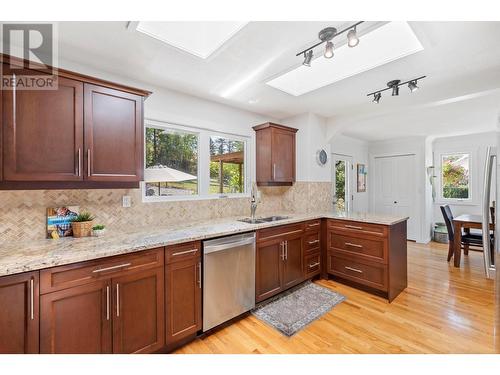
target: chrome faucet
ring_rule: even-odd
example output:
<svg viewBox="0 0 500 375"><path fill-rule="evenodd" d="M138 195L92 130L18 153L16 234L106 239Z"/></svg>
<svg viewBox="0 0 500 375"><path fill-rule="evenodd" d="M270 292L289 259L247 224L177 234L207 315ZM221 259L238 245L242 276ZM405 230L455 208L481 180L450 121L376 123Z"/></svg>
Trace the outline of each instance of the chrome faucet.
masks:
<svg viewBox="0 0 500 375"><path fill-rule="evenodd" d="M252 185L251 198L251 220L254 221L255 221L255 217L257 206L256 193L255 189L255 185Z"/></svg>

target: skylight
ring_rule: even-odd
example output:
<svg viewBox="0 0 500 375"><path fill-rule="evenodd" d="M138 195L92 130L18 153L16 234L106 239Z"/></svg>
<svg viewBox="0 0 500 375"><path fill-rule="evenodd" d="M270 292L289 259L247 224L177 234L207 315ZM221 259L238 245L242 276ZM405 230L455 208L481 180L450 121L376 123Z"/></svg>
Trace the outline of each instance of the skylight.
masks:
<svg viewBox="0 0 500 375"><path fill-rule="evenodd" d="M135 29L140 32L164 42L170 45L201 58L206 59L248 23L246 22L146 22L140 21Z"/></svg>
<svg viewBox="0 0 500 375"><path fill-rule="evenodd" d="M360 37L360 44L354 48L350 48L345 44L334 50L334 57L330 59L323 58L322 49L316 49L314 54L321 56L313 60L310 67L301 66L265 83L271 86L294 96L298 96L385 64L420 51L424 49L407 22L390 22ZM296 58L302 62L301 57Z"/></svg>

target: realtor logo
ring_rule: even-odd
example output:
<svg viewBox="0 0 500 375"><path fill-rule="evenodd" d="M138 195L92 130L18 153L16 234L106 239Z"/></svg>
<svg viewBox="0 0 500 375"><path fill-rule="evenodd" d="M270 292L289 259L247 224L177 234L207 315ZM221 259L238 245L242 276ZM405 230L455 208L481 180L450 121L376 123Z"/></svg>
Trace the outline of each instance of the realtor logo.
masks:
<svg viewBox="0 0 500 375"><path fill-rule="evenodd" d="M9 56L9 60L8 64L2 64L1 85L1 90L53 90L57 89L57 44L55 36L55 25L50 23L2 23L2 53Z"/></svg>

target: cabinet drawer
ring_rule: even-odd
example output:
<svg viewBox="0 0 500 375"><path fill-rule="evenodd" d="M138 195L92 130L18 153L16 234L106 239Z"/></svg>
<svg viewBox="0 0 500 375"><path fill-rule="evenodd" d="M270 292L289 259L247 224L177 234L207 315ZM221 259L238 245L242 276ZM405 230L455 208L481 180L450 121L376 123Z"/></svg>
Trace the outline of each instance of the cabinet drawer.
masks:
<svg viewBox="0 0 500 375"><path fill-rule="evenodd" d="M371 264L339 256L338 257L335 253L329 252L328 257L328 272L334 275L368 286L381 290L387 291L387 269L384 265L376 263Z"/></svg>
<svg viewBox="0 0 500 375"><path fill-rule="evenodd" d="M260 242L275 239L284 236L295 234L303 233L303 226L301 222L297 224L288 225L282 226L274 227L263 229L257 231L257 242Z"/></svg>
<svg viewBox="0 0 500 375"><path fill-rule="evenodd" d="M318 232L312 232L310 233L306 232L304 238L304 248L306 253L311 253L317 251L319 251L320 243L320 233Z"/></svg>
<svg viewBox="0 0 500 375"><path fill-rule="evenodd" d="M356 233L358 234L382 237L387 237L387 226L378 224L365 223L353 221L341 220L330 219L328 222L328 229L338 232L347 234L352 233L350 234Z"/></svg>
<svg viewBox="0 0 500 375"><path fill-rule="evenodd" d="M315 220L311 220L306 222L304 226L305 230L308 231L319 231L321 226L321 219L317 219Z"/></svg>
<svg viewBox="0 0 500 375"><path fill-rule="evenodd" d="M193 259L197 258L201 256L201 241L196 241L192 242L184 243L165 247L165 260L167 264L179 261Z"/></svg>
<svg viewBox="0 0 500 375"><path fill-rule="evenodd" d="M150 250L144 251L139 253L117 256L84 262L42 270L40 274L41 294L48 293L97 281L114 277L119 274L120 276L140 270L150 269L163 266L164 262L163 248L158 248Z"/></svg>
<svg viewBox="0 0 500 375"><path fill-rule="evenodd" d="M305 257L304 267L305 267L304 273L306 278L309 278L316 275L320 273L321 257L319 253L317 254L310 255Z"/></svg>
<svg viewBox="0 0 500 375"><path fill-rule="evenodd" d="M346 255L352 255L365 258L369 260L385 263L387 263L387 244L385 239L381 238L376 238L370 239L344 235L335 233L334 231L329 232L328 247L331 251Z"/></svg>

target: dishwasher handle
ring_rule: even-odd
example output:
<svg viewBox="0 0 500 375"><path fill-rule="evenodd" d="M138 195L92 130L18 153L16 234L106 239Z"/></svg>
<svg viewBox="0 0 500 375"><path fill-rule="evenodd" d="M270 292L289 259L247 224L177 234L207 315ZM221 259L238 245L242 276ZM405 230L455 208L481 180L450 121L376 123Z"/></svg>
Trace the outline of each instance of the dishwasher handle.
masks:
<svg viewBox="0 0 500 375"><path fill-rule="evenodd" d="M232 248L248 245L256 243L255 242L255 238L253 235L252 237L246 238L245 239L232 242L228 242L223 244L217 245L206 245L204 248L204 253L207 254L225 250Z"/></svg>

